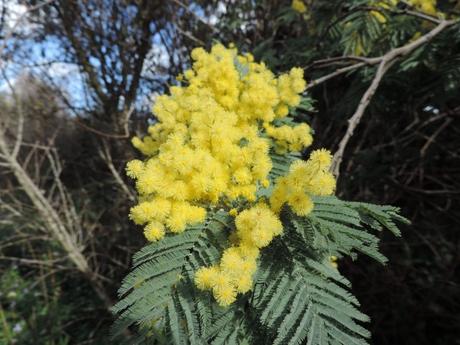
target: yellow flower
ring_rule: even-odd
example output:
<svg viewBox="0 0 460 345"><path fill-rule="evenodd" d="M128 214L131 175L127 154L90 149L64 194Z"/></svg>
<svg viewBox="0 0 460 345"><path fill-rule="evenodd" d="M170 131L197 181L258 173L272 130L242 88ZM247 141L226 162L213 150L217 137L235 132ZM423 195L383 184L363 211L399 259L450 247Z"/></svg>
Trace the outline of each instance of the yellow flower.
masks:
<svg viewBox="0 0 460 345"><path fill-rule="evenodd" d="M325 149L320 149L312 152L311 156L310 154L310 159L313 161L318 163L319 167L319 169L325 170L330 168L332 160L332 157L331 152Z"/></svg>
<svg viewBox="0 0 460 345"><path fill-rule="evenodd" d="M253 208L242 211L235 219L235 224L237 229L237 233L242 242L248 246L254 246L258 248L267 246L275 236L279 235L282 231L282 225L278 217L264 204L260 204L253 207Z"/></svg>
<svg viewBox="0 0 460 345"><path fill-rule="evenodd" d="M415 7L415 9L425 13L433 16L437 15L437 9L436 11L437 1L435 0L409 0L408 3L413 6Z"/></svg>
<svg viewBox="0 0 460 345"><path fill-rule="evenodd" d="M163 238L165 234L165 230L163 224L155 221L154 222L148 223L149 224L145 227L144 234L147 240L152 242L157 241Z"/></svg>
<svg viewBox="0 0 460 345"><path fill-rule="evenodd" d="M301 191L297 191L299 192L292 193L287 200L289 205L291 206L293 210L297 215L304 216L308 215L313 209L313 203L310 197L306 194Z"/></svg>
<svg viewBox="0 0 460 345"><path fill-rule="evenodd" d="M222 270L222 271L227 272L233 273L237 272L240 268L242 264L243 261L236 248L230 248L226 250L225 251L220 262L220 266Z"/></svg>
<svg viewBox="0 0 460 345"><path fill-rule="evenodd" d="M144 165L142 161L138 160L133 160L129 162L128 161L126 168L126 172L128 176L132 178L136 178L140 176L144 169Z"/></svg>
<svg viewBox="0 0 460 345"><path fill-rule="evenodd" d="M195 276L194 278L195 284L199 289L204 290L209 289L213 287L216 281L217 275L218 277L219 272L218 268L214 267L211 267L207 268L201 268L195 272Z"/></svg>
<svg viewBox="0 0 460 345"><path fill-rule="evenodd" d="M238 210L235 208L233 208L229 210L229 214L234 217L238 214Z"/></svg>
<svg viewBox="0 0 460 345"><path fill-rule="evenodd" d="M296 214L300 216L307 216L313 209L313 204L310 197L316 195L321 196L330 195L335 191L336 181L334 177L329 171L331 163L332 157L329 151L322 149L312 152L308 161L295 161L291 166L287 175L279 178L276 181L274 189L270 198L270 204L272 209L275 213L279 213L286 202Z"/></svg>
<svg viewBox="0 0 460 345"><path fill-rule="evenodd" d="M142 202L136 206L132 207L130 211L130 217L135 223L140 225L149 222L149 221L154 219L155 205L151 202Z"/></svg>
<svg viewBox="0 0 460 345"><path fill-rule="evenodd" d="M219 305L224 307L228 306L235 301L236 297L236 291L234 287L230 284L224 284L220 285L215 285L213 289L213 293Z"/></svg>
<svg viewBox="0 0 460 345"><path fill-rule="evenodd" d="M252 287L252 282L253 284L251 277L247 275L240 275L238 279L236 281L237 292L241 293L245 293L249 291Z"/></svg>
<svg viewBox="0 0 460 345"><path fill-rule="evenodd" d="M307 10L306 6L305 5L302 0L293 0L291 6L294 10L302 14L306 12Z"/></svg>

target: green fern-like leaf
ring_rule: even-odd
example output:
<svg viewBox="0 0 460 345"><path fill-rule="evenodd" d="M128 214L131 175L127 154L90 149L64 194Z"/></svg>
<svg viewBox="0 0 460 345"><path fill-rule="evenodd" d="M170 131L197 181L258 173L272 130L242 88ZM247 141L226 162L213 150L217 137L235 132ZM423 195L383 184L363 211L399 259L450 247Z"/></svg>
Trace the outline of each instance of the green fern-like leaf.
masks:
<svg viewBox="0 0 460 345"><path fill-rule="evenodd" d="M347 344L365 345L370 333L362 326L369 318L359 310L359 302L350 292L351 283L329 264L330 255L357 257L358 253L363 253L383 263L387 260L378 250L379 239L374 233L387 229L399 236L396 222L407 222L394 207L342 201L334 197L316 197L314 211L307 217L298 217L287 208L281 214L285 232L263 251L252 292L240 296L235 303L227 308L218 307L211 294L198 291L193 285L193 275L198 268L218 263L223 250L228 246L228 233L234 229L233 220L224 211L210 212L206 223L189 228L182 234L168 235L161 241L146 246L134 256L132 271L124 280L119 292L121 300L113 309L119 316L113 328L114 335L123 334L127 328L136 327L137 338L129 340L129 344L307 344ZM286 162L279 161L279 170L286 169Z"/></svg>
<svg viewBox="0 0 460 345"><path fill-rule="evenodd" d="M148 328L156 339L162 339L166 334L168 339L172 339L172 344L202 344L207 336L208 329L211 323L212 313L211 302L206 300L193 286L193 274L198 267L211 265L217 262L226 243L226 229L229 218L218 212L214 213L210 212L209 218L204 224L188 228L183 234L168 235L160 242L151 244L143 248L134 256L133 269L129 275L125 278L119 291L121 300L113 308L113 312L118 314L118 319L112 329L114 336L120 335L129 327L134 324L142 328Z"/></svg>
<svg viewBox="0 0 460 345"><path fill-rule="evenodd" d="M337 342L336 334L340 334L346 341L337 343L350 344L366 344L365 339L369 337L369 333L358 322L367 322L369 318L357 309L359 305L356 299L349 293L344 284L349 285L348 281L335 272L325 265L317 264L310 266L308 260L305 266L298 261L292 271L279 267L263 265L260 270L260 278L267 274L265 270L271 271L276 270L279 278L268 283L263 278L259 280L254 292L258 297L254 298L253 306L258 313L261 322L267 329L267 333L274 339L273 344L328 344L332 341Z"/></svg>
<svg viewBox="0 0 460 345"><path fill-rule="evenodd" d="M368 317L358 310L359 303L349 290L351 283L329 264L329 255L349 255L356 258L357 253L363 253L383 263L387 260L378 250L379 239L371 232L386 228L399 235L394 221L408 222L397 214L398 208L342 201L334 197L314 198L315 206L314 211L307 217L299 217L291 213L288 209L283 211L284 235L263 258L253 293L253 306L261 323L275 344L366 344L370 334L361 324L368 321Z"/></svg>

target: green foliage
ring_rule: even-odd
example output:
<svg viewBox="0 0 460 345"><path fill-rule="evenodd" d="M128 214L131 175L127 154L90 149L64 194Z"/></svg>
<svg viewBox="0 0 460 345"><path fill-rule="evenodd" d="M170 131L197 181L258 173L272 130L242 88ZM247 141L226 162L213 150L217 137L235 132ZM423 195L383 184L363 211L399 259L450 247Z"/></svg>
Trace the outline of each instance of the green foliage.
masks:
<svg viewBox="0 0 460 345"><path fill-rule="evenodd" d="M26 345L39 344L57 344L62 345L69 344L70 339L68 335L62 332L63 325L70 317L72 310L72 306L62 304L60 300L60 293L57 289L49 296L45 296L45 292L46 288L40 280L36 281L24 278L17 269L11 269L2 273L0 280L0 344L22 344Z"/></svg>
<svg viewBox="0 0 460 345"><path fill-rule="evenodd" d="M108 313L100 313L96 317L92 304L98 303L97 299L84 281L77 279L67 271L62 274L58 271L51 274L43 273L44 269L30 270L19 269L16 265L0 273L0 345L58 345L79 344L85 342L90 342L96 345L106 345L113 344L106 338L106 331L97 334L100 329L106 327L110 321Z"/></svg>
<svg viewBox="0 0 460 345"><path fill-rule="evenodd" d="M263 252L252 291L242 296L229 308L220 308L209 294L198 291L193 284L193 274L199 267L211 265L219 261L222 250L228 245L227 238L234 226L230 217L222 211L212 211L204 224L189 228L182 234L166 236L164 240L144 247L134 257L133 269L125 279L119 291L121 300L112 310L118 314L118 320L113 327L113 336L121 336L129 326L140 334L139 343L209 344L366 344L370 334L361 324L368 321L368 317L359 310L359 301L350 293L351 283L330 264L329 259L331 255L356 257L357 253L363 253L383 263L387 260L378 250L378 239L376 232L387 229L400 236L394 221L407 221L398 214L398 208L342 201L334 197L315 198L315 210L307 217L294 216L287 208L282 213L284 234Z"/></svg>

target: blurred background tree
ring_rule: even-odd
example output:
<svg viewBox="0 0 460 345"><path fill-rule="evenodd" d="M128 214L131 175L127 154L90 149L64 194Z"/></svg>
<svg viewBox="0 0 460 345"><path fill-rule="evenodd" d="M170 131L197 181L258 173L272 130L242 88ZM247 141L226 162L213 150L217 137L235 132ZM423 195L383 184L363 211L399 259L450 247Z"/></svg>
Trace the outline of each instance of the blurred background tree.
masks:
<svg viewBox="0 0 460 345"><path fill-rule="evenodd" d="M350 120L363 102L367 104L345 146L340 172L338 195L347 199L398 205L414 225L403 229L403 241L383 237L383 252L391 259L384 271L377 264L361 258L356 265L344 260L338 266L352 280L356 295L371 318L374 344L460 344L458 333L460 298L459 276L460 122L460 49L459 1L433 1L219 0L198 1L188 0L69 0L27 1L1 0L0 5L0 267L0 344L108 344L107 329L112 320L107 308L111 304L120 281L129 267L131 254L143 245L142 233L127 220L128 209L135 202L132 187L124 175L124 163L136 155L128 142L131 136L145 132L154 98L175 82L174 76L189 66L188 55L194 46L210 46L212 42L233 43L243 51L249 51L279 73L297 65L304 68L315 110L307 107L296 115L299 121L310 121L315 131L315 147L340 148ZM415 48L394 56L368 97L383 57L422 38L428 38Z"/></svg>

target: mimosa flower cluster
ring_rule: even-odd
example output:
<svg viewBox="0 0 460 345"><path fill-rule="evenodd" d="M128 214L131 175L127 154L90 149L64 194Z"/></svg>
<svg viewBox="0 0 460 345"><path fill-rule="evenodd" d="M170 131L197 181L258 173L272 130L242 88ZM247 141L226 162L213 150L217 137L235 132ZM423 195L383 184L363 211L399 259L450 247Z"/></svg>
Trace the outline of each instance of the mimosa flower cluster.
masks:
<svg viewBox="0 0 460 345"><path fill-rule="evenodd" d="M424 13L429 15L436 16L439 14L436 8L437 4L437 0L409 0L405 1L416 10ZM374 5L383 9L387 9L395 8L399 1L397 0L385 0L381 1L375 1ZM369 11L381 24L386 23L386 18L381 12L376 10Z"/></svg>
<svg viewBox="0 0 460 345"><path fill-rule="evenodd" d="M305 4L302 0L293 0L291 4L292 9L293 9L297 12L301 13L302 14L306 12L307 10L307 8Z"/></svg>
<svg viewBox="0 0 460 345"><path fill-rule="evenodd" d="M267 136L274 135L280 146L297 150L307 147L312 142L309 125L301 124L294 127L274 125L274 121L288 115L288 107L296 107L300 101L300 94L306 87L302 69L296 68L278 78L261 63L254 62L251 55L238 55L236 49L217 44L208 53L200 47L192 51L193 68L185 72L185 86L170 87L170 95L158 96L153 111L159 122L149 128L149 135L142 139L134 138L132 144L148 157L144 162L137 160L129 162L127 168L128 175L135 179L141 202L131 210L131 217L136 224L146 224L145 235L150 242L161 239L167 231L178 233L184 231L187 225L203 221L206 215L206 206L220 202L229 203L241 199L254 203L258 186L269 186L268 175L272 166L269 156L270 142ZM264 126L271 130L264 133Z"/></svg>
<svg viewBox="0 0 460 345"><path fill-rule="evenodd" d="M437 14L436 5L437 7L437 1L435 0L409 0L408 3L413 6L416 10L423 12L430 15L436 16Z"/></svg>
<svg viewBox="0 0 460 345"><path fill-rule="evenodd" d="M220 265L198 270L195 277L195 283L201 290L211 290L219 304L223 306L229 305L236 299L237 293L246 293L252 286L256 263L260 249L269 245L273 238L281 234L283 228L278 216L284 204L288 204L295 213L300 216L307 216L313 209L312 195L329 195L334 192L336 183L335 179L329 171L332 157L328 150L315 150L311 155L308 161L298 160L291 165L288 175L277 178L270 200L270 206L264 203L260 203L237 214L235 219L236 235L235 246L226 249L223 254Z"/></svg>
<svg viewBox="0 0 460 345"><path fill-rule="evenodd" d="M327 170L330 164L330 154L324 150L315 151L308 162L294 162L288 175L277 180L273 188L274 194L270 200L257 197L259 189L269 187L269 173L272 167L269 152L272 148L278 152L300 151L312 144L311 130L307 124L282 124L290 109L300 105L300 94L307 88L302 69L296 68L277 77L262 63L256 63L251 54L239 55L236 49L217 44L208 52L201 48L192 50L193 67L177 79L182 84L170 88L170 94L158 97L152 110L158 122L149 127L147 137L133 139L133 145L146 156L145 161L133 160L127 164L127 175L135 179L140 202L131 209L130 216L135 223L144 226L144 234L149 241L160 241L167 232L182 233L188 225L203 222L209 208L223 208L235 217L235 231L232 237L232 246L224 251L220 263L212 267L202 268L196 272L195 283L200 289L212 291L219 304L223 306L231 304L239 293L245 293L251 289L260 249L267 246L283 229L279 216L282 205L286 203L299 215L307 215L314 205L306 205L306 200L311 202L310 195L323 195L334 192L335 181Z"/></svg>
<svg viewBox="0 0 460 345"><path fill-rule="evenodd" d="M332 195L335 190L336 182L334 177L329 171L331 164L332 157L329 151L321 149L312 152L308 161L298 160L291 165L287 175L277 179L274 189L270 198L270 203L273 210L277 213L279 213L283 205L287 203L296 214L300 216L307 216L313 209L313 203L311 197L315 195L320 196Z"/></svg>
<svg viewBox="0 0 460 345"><path fill-rule="evenodd" d="M250 290L253 284L252 277L256 270L256 261L259 255L259 250L269 244L275 236L280 235L283 228L279 219L265 203L259 203L251 208L243 211L235 217L236 237L236 245L225 250L222 256L220 265L206 268L202 268L197 271L195 277L195 282L198 287L203 290L211 290L218 303L223 306L229 305L236 299L237 293L245 293Z"/></svg>

